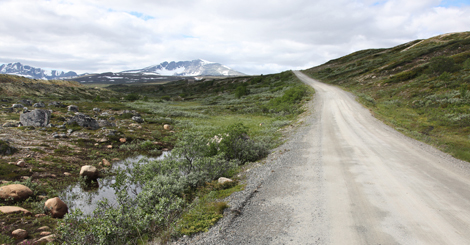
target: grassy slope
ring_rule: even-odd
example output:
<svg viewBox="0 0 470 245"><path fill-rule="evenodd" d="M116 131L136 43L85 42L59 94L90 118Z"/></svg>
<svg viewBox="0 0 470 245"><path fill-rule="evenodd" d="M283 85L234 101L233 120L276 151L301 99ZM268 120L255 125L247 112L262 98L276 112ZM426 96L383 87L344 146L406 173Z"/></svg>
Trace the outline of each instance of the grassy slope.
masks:
<svg viewBox="0 0 470 245"><path fill-rule="evenodd" d="M359 51L324 64L304 71L308 75L324 82L340 86L358 95L358 100L370 109L376 117L406 134L417 139L427 142L452 155L463 160L470 161L470 97L467 92L470 87L470 32L442 35L424 40L418 40L387 49L375 49ZM444 59L447 65L439 66L439 57Z"/></svg>

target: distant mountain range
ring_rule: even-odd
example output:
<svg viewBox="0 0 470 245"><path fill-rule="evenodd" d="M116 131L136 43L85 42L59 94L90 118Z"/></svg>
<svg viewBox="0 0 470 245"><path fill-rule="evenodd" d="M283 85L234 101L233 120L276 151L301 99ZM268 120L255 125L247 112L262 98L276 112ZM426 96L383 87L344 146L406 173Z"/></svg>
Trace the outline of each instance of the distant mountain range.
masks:
<svg viewBox="0 0 470 245"><path fill-rule="evenodd" d="M55 70L45 70L40 68L36 68L28 65L24 65L18 62L16 63L12 63L0 65L0 74L6 74L23 76L28 78L35 79L51 80L56 79L65 79L72 78L78 76L75 72L71 71L67 72Z"/></svg>
<svg viewBox="0 0 470 245"><path fill-rule="evenodd" d="M14 63L4 64L0 66L0 74L6 74L17 75L35 79L42 79L49 80L53 79L70 80L74 80L83 83L131 83L157 81L167 81L178 80L183 78L194 79L205 76L241 76L246 75L228 67L218 63L207 61L200 59L190 61L166 62L140 69L129 70L116 73L110 72L95 74L78 74L72 71L67 72L54 70L46 70L22 64L18 62Z"/></svg>
<svg viewBox="0 0 470 245"><path fill-rule="evenodd" d="M151 73L160 75L179 76L241 76L246 74L236 71L218 63L206 61L201 59L196 60L189 61L169 62L164 62L160 64L147 67L142 69L124 71L121 73Z"/></svg>

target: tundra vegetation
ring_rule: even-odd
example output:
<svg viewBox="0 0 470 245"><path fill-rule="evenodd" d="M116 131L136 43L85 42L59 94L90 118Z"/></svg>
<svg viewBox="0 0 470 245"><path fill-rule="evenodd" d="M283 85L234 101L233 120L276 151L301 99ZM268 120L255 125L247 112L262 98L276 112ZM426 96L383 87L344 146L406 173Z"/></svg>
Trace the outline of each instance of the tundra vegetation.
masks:
<svg viewBox="0 0 470 245"><path fill-rule="evenodd" d="M470 32L464 32L442 35L424 40L418 40L388 49L374 49L359 51L324 64L304 71L308 75L323 82L341 86L357 95L359 101L372 111L373 115L407 135L430 144L462 160L470 161L470 97L469 93L470 85Z"/></svg>
<svg viewBox="0 0 470 245"><path fill-rule="evenodd" d="M302 111L302 102L310 98L314 90L299 82L291 71L271 75L239 77L191 82L183 80L164 84L142 84L89 87L72 82L56 81L38 81L7 75L0 77L3 89L0 93L4 104L0 117L2 123L17 123L23 109L10 109L10 104L22 101L44 102L46 109L52 109L51 121L52 127L2 127L1 152L9 152L0 161L0 186L17 183L28 186L34 192L29 198L20 202L9 200L0 200L0 206L20 206L32 212L33 216L24 216L19 214L0 214L1 224L0 243L14 243L10 232L21 227L29 232L28 240L33 241L41 236L36 228L48 225L56 236L56 242L71 244L144 244L151 240L167 241L175 236L188 235L206 230L221 218L227 205L224 199L232 193L243 189L243 174L239 173L250 163L264 158L271 149L282 142L282 127L290 125ZM63 219L56 220L48 216L37 217L33 214L42 214L45 200L59 195L64 188L80 181L79 173L81 165L92 165L98 168L102 175L114 175L116 180L113 187L117 195L117 203L111 203L104 200L91 215L85 215L78 209L71 210ZM116 169L104 166L102 159L122 159L135 155L158 156L165 150L172 150L168 157L160 161L144 160L130 168ZM79 111L107 124L96 130L82 127L75 123L66 123L75 113L60 105L76 105ZM232 182L218 183L217 179L221 176L231 178ZM14 165L21 158L27 163L22 167ZM67 137L51 137L58 133Z"/></svg>

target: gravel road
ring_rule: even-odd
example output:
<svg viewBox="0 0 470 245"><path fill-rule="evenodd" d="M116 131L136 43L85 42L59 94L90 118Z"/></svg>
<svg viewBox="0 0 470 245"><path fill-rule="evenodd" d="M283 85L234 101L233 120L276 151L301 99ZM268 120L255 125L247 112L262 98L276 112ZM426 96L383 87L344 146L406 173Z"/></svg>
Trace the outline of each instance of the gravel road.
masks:
<svg viewBox="0 0 470 245"><path fill-rule="evenodd" d="M315 99L308 105L311 113L307 114L286 143L280 147L263 162L253 166L247 173L247 186L244 191L234 194L228 199L231 209L225 211L225 217L206 233L178 240L176 244L470 244L470 174L467 163L453 158L425 144L406 137L375 119L370 112L355 101L354 96L336 87L320 83L296 71L296 75L304 82L314 87L316 91Z"/></svg>

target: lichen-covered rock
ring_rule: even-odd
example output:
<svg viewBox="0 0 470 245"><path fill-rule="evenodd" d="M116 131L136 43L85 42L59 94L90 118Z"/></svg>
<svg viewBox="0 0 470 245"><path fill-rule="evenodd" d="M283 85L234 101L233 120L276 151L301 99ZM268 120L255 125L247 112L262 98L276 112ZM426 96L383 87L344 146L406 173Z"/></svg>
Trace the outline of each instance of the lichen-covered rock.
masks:
<svg viewBox="0 0 470 245"><path fill-rule="evenodd" d="M42 102L38 102L38 103L33 104L33 107L38 108L44 108L45 106L46 105Z"/></svg>
<svg viewBox="0 0 470 245"><path fill-rule="evenodd" d="M24 108L24 105L20 104L14 104L13 103L12 108L16 108L20 109Z"/></svg>
<svg viewBox="0 0 470 245"><path fill-rule="evenodd" d="M0 187L0 197L1 199L5 199L7 200L12 198L13 200L18 201L27 199L27 198L33 194L32 190L25 186L20 184L11 184L4 186Z"/></svg>
<svg viewBox="0 0 470 245"><path fill-rule="evenodd" d="M81 177L85 177L89 180L96 180L99 176L99 172L97 168L93 166L89 165L86 165L81 167L80 174Z"/></svg>
<svg viewBox="0 0 470 245"><path fill-rule="evenodd" d="M66 213L68 213L68 208L66 204L60 199L57 197L49 199L45 202L44 209L45 214L50 214L52 218L63 218Z"/></svg>
<svg viewBox="0 0 470 245"><path fill-rule="evenodd" d="M142 123L145 121L141 118L143 117L137 116L133 116L132 119L133 120L138 123Z"/></svg>
<svg viewBox="0 0 470 245"><path fill-rule="evenodd" d="M20 121L23 126L46 127L49 123L51 115L51 111L48 110L38 109L33 110L33 111L21 114L20 117Z"/></svg>
<svg viewBox="0 0 470 245"><path fill-rule="evenodd" d="M74 105L69 105L68 107L68 111L73 112L78 112L79 111L78 106Z"/></svg>
<svg viewBox="0 0 470 245"><path fill-rule="evenodd" d="M73 124L75 123L82 127L94 129L93 130L100 128L100 127L97 121L89 116L88 116L84 114L80 113L76 115L69 120L68 120L67 124Z"/></svg>

